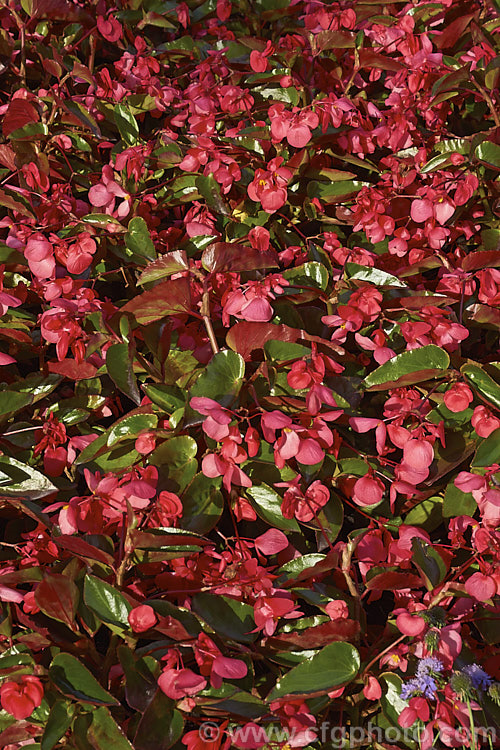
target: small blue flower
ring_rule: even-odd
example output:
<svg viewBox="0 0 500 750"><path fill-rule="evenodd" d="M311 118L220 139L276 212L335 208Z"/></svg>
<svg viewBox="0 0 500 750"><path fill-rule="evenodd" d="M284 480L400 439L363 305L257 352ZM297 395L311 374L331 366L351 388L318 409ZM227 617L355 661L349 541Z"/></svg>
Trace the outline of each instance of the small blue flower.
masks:
<svg viewBox="0 0 500 750"><path fill-rule="evenodd" d="M439 673L443 670L444 666L440 660L434 657L427 657L420 660L417 669L417 677L424 676L432 672Z"/></svg>
<svg viewBox="0 0 500 750"><path fill-rule="evenodd" d="M477 664L475 663L470 665L465 666L461 671L469 677L475 690L487 690L489 686L493 683L493 679Z"/></svg>

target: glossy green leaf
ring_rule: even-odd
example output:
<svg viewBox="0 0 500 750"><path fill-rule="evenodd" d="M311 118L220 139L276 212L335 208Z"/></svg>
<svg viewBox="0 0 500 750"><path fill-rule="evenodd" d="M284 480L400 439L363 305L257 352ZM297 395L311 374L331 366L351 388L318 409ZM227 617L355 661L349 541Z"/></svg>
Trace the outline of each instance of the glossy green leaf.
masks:
<svg viewBox="0 0 500 750"><path fill-rule="evenodd" d="M136 120L130 111L128 107L122 104L116 104L114 108L114 119L123 141L129 146L135 146L139 139L139 128Z"/></svg>
<svg viewBox="0 0 500 750"><path fill-rule="evenodd" d="M381 365L365 378L362 385L369 390L387 390L397 387L415 384L430 379L442 376L449 366L450 360L448 354L441 348L431 344L399 354Z"/></svg>
<svg viewBox="0 0 500 750"><path fill-rule="evenodd" d="M447 573L447 567L443 559L433 547L416 536L412 541L412 553L413 551L412 561L419 571L423 578L429 591L433 590L437 585L443 581Z"/></svg>
<svg viewBox="0 0 500 750"><path fill-rule="evenodd" d="M71 725L73 718L75 706L68 701L57 700L52 707L47 721L44 730L41 742L41 750L52 750L63 736Z"/></svg>
<svg viewBox="0 0 500 750"><path fill-rule="evenodd" d="M334 642L324 647L311 658L298 665L282 676L266 700L270 701L287 696L326 692L340 686L351 682L356 676L360 667L360 658L357 649L351 644L344 642Z"/></svg>
<svg viewBox="0 0 500 750"><path fill-rule="evenodd" d="M470 385L489 403L493 405L496 409L500 409L500 384L496 382L492 377L479 366L474 364L466 364L460 370Z"/></svg>
<svg viewBox="0 0 500 750"><path fill-rule="evenodd" d="M116 343L109 347L106 352L106 365L108 373L110 377L118 388L127 396L139 406L141 398L138 388L136 378L133 371L133 366L131 353L128 344L124 343Z"/></svg>
<svg viewBox="0 0 500 750"><path fill-rule="evenodd" d="M93 705L119 705L118 701L103 688L89 670L76 658L68 653L61 652L55 656L49 668L49 677L53 684L65 695Z"/></svg>
<svg viewBox="0 0 500 750"><path fill-rule="evenodd" d="M286 531L299 531L299 527L297 522L294 518L290 519L284 518L281 511L282 497L274 490L265 483L255 484L251 487L246 489L246 494L249 498L251 504L257 514L267 523L271 526Z"/></svg>
<svg viewBox="0 0 500 750"><path fill-rule="evenodd" d="M203 371L189 392L191 397L199 396L211 398L217 401L223 406L230 406L240 391L245 373L245 364L243 358L238 353L228 350L224 350L214 355L204 372Z"/></svg>
<svg viewBox="0 0 500 750"><path fill-rule="evenodd" d="M477 509L477 504L472 493L466 493L457 488L452 481L447 486L445 491L443 503L443 518L449 518L464 515L473 516Z"/></svg>
<svg viewBox="0 0 500 750"><path fill-rule="evenodd" d="M383 691L381 702L382 709L387 719L391 722L393 726L398 726L398 719L403 709L407 707L407 702L401 698L401 690L403 686L403 682L400 676L390 672L380 674L380 681Z"/></svg>
<svg viewBox="0 0 500 750"><path fill-rule="evenodd" d="M476 158L490 166L500 170L500 145L497 144L491 141L484 141L476 147L474 154Z"/></svg>
<svg viewBox="0 0 500 750"><path fill-rule="evenodd" d="M156 252L146 222L142 217L138 216L131 219L128 225L128 229L125 235L125 241L128 248L133 254L153 262L156 258Z"/></svg>
<svg viewBox="0 0 500 750"><path fill-rule="evenodd" d="M168 476L168 480L177 484L175 491L184 489L194 477L198 468L198 464L195 458L198 451L198 446L195 440L191 436L185 435L181 435L172 438L164 442L150 454L149 463L155 466L162 467L163 472Z"/></svg>
<svg viewBox="0 0 500 750"><path fill-rule="evenodd" d="M256 638L258 634L250 632L256 628L253 616L254 611L253 607L240 601L223 596L201 592L194 595L192 602L193 611L209 624L219 635L241 643L252 643Z"/></svg>
<svg viewBox="0 0 500 750"><path fill-rule="evenodd" d="M157 662L150 657L137 658L128 646L120 645L117 650L118 656L125 675L126 684L125 689L126 700L129 706L142 714L151 702L157 690L157 681L155 676L152 671L153 664L149 665L148 660L151 660L157 666Z"/></svg>
<svg viewBox="0 0 500 750"><path fill-rule="evenodd" d="M154 414L142 414L132 414L127 416L115 423L108 431L107 444L110 448L120 441L126 439L132 439L136 437L143 431L153 430L158 425L158 417Z"/></svg>
<svg viewBox="0 0 500 750"><path fill-rule="evenodd" d="M147 384L142 387L146 394L154 404L158 406L169 414L184 406L186 402L186 393L176 386L170 386L155 384Z"/></svg>
<svg viewBox="0 0 500 750"><path fill-rule="evenodd" d="M354 280L365 281L378 286L407 287L405 283L395 276L379 269L374 267L363 266L352 262L347 262L344 267L347 277Z"/></svg>
<svg viewBox="0 0 500 750"><path fill-rule="evenodd" d="M0 458L0 494L17 497L24 497L32 499L38 499L46 496L57 490L56 486L46 477L42 473L27 465L7 455L2 455Z"/></svg>
<svg viewBox="0 0 500 750"><path fill-rule="evenodd" d="M0 417L9 416L21 410L33 402L33 398L32 394L23 392L18 392L11 390L0 391Z"/></svg>
<svg viewBox="0 0 500 750"><path fill-rule="evenodd" d="M500 462L500 428L498 428L486 438L482 440L477 449L471 465L475 467L487 467Z"/></svg>
<svg viewBox="0 0 500 750"><path fill-rule="evenodd" d="M106 707L102 706L93 711L92 716L92 722L88 730L87 738L95 750L110 750L111 747L114 750L135 750Z"/></svg>
<svg viewBox="0 0 500 750"><path fill-rule="evenodd" d="M423 500L410 510L405 517L405 525L420 526L424 528L428 531L431 531L438 527L442 521L443 513L443 498L437 496L433 496Z"/></svg>
<svg viewBox="0 0 500 750"><path fill-rule="evenodd" d="M300 344L270 339L264 345L264 352L272 359L278 361L292 361L311 356L311 349Z"/></svg>
<svg viewBox="0 0 500 750"><path fill-rule="evenodd" d="M132 607L122 594L112 586L106 582L94 576L86 575L84 585L84 600L86 605L104 622L123 628L129 628L128 615Z"/></svg>
<svg viewBox="0 0 500 750"><path fill-rule="evenodd" d="M309 288L311 287L323 290L327 288L329 281L329 275L327 270L324 265L316 261L312 261L296 267L284 271L282 275L289 283L291 287L285 287L285 293L293 293L295 289L304 287Z"/></svg>
<svg viewBox="0 0 500 750"><path fill-rule="evenodd" d="M221 477L213 478L207 477L199 472L188 485L181 496L183 511L180 523L184 529L202 534L208 533L214 528L222 514L224 506L224 502L220 488L222 481Z"/></svg>

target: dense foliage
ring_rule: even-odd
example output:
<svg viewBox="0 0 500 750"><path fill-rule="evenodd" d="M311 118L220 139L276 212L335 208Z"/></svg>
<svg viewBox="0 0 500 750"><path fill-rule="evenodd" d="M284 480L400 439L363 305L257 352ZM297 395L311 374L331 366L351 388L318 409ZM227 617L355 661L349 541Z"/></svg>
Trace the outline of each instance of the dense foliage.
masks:
<svg viewBox="0 0 500 750"><path fill-rule="evenodd" d="M492 747L499 715L500 473L500 214L499 15L496 1L272 0L128 0L87 4L63 0L7 0L0 6L0 110L1 416L0 745L7 749L158 750L340 746L357 731L357 747Z"/></svg>

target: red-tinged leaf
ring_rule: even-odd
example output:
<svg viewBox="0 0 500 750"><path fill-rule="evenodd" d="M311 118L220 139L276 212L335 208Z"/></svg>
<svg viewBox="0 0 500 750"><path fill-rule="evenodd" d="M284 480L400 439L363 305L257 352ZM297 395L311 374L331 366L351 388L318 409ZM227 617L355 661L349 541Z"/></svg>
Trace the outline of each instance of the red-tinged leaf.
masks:
<svg viewBox="0 0 500 750"><path fill-rule="evenodd" d="M192 637L179 621L170 616L167 616L160 619L159 623L155 626L155 630L176 641L181 641L190 640Z"/></svg>
<svg viewBox="0 0 500 750"><path fill-rule="evenodd" d="M130 532L129 537L131 548L151 549L182 546L186 545L202 547L211 542L209 540L189 532L184 532L180 530L156 528L149 532L145 532L135 529Z"/></svg>
<svg viewBox="0 0 500 750"><path fill-rule="evenodd" d="M17 167L15 161L15 153L9 145L4 144L0 146L0 163L11 171L16 171Z"/></svg>
<svg viewBox="0 0 500 750"><path fill-rule="evenodd" d="M340 30L334 31L325 30L311 36L311 45L316 54L321 51L333 49L341 49L354 48L355 46L356 35L352 32Z"/></svg>
<svg viewBox="0 0 500 750"><path fill-rule="evenodd" d="M466 256L462 262L462 269L467 272L474 271L490 267L500 267L500 250L486 250L482 251L476 251Z"/></svg>
<svg viewBox="0 0 500 750"><path fill-rule="evenodd" d="M299 632L281 633L267 640L267 645L278 650L299 648L300 649L307 649L320 648L334 641L351 641L357 636L360 630L360 626L358 622L350 619L338 619L333 621L328 621L318 625Z"/></svg>
<svg viewBox="0 0 500 750"><path fill-rule="evenodd" d="M60 362L56 361L52 362L48 362L48 368L49 372L58 374L71 380L75 380L76 381L95 377L97 370L95 366L88 362L84 361L80 363L76 362L76 360L67 359Z"/></svg>
<svg viewBox="0 0 500 750"><path fill-rule="evenodd" d="M398 309L394 307L395 304L404 308L410 310L416 310L430 305L438 307L444 305L454 304L458 301L453 298L441 295L412 295L412 296L396 298L391 300L387 303L387 309Z"/></svg>
<svg viewBox="0 0 500 750"><path fill-rule="evenodd" d="M398 72L404 68L403 64L396 60L385 55L373 52L367 49L362 49L359 53L359 59L360 67L363 67L367 69L377 68L391 71Z"/></svg>
<svg viewBox="0 0 500 750"><path fill-rule="evenodd" d="M132 313L139 324L146 325L161 319L166 316L191 312L191 299L190 282L188 278L180 278L173 280L169 280L160 283L153 288L139 295L125 304L121 311Z"/></svg>
<svg viewBox="0 0 500 750"><path fill-rule="evenodd" d="M49 617L65 624L70 629L74 629L74 620L79 598L79 592L77 587L73 581L67 576L62 574L55 573L46 575L39 585L35 588L35 600L38 607Z"/></svg>
<svg viewBox="0 0 500 750"><path fill-rule="evenodd" d="M114 558L109 554L80 538L76 536L68 535L62 535L52 538L57 546L70 552L77 557L94 560L110 566L114 565Z"/></svg>
<svg viewBox="0 0 500 750"><path fill-rule="evenodd" d="M313 342L350 359L350 355L346 354L345 350L334 343L321 337L312 335L301 329L295 329L283 324L276 325L271 323L266 323L242 321L231 327L226 336L226 341L229 347L240 354L246 362L252 358L253 353L263 348L267 341L276 340L291 343L302 341Z"/></svg>
<svg viewBox="0 0 500 750"><path fill-rule="evenodd" d="M500 310L483 304L474 304L466 309L464 315L465 319L483 325L497 329L500 327Z"/></svg>
<svg viewBox="0 0 500 750"><path fill-rule="evenodd" d="M90 25L93 21L90 15L77 5L67 0L33 0L31 17L64 21L67 23L81 23L85 25Z"/></svg>
<svg viewBox="0 0 500 750"><path fill-rule="evenodd" d="M205 250L202 255L202 264L206 270L213 273L218 272L235 272L248 271L275 267L279 267L279 260L276 251L268 251L262 252L252 247L221 242L210 244Z"/></svg>
<svg viewBox="0 0 500 750"><path fill-rule="evenodd" d="M21 214L26 217L33 218L33 213L22 203L16 200L11 195L7 194L4 190L0 189L0 205L17 212Z"/></svg>
<svg viewBox="0 0 500 750"><path fill-rule="evenodd" d="M189 267L187 256L184 250L177 250L165 254L148 264L139 277L137 283L142 285L151 282L157 281L178 272L187 270Z"/></svg>
<svg viewBox="0 0 500 750"><path fill-rule="evenodd" d="M390 571L377 573L365 583L368 590L397 590L409 588L420 588L422 585L422 579L418 576L406 572Z"/></svg>
<svg viewBox="0 0 500 750"><path fill-rule="evenodd" d="M478 14L473 13L471 14L461 15L449 24L444 26L444 30L433 37L433 43L436 48L440 50L443 50L452 48L467 28L473 18Z"/></svg>
<svg viewBox="0 0 500 750"><path fill-rule="evenodd" d="M12 99L9 104L6 112L3 118L2 125L2 134L6 137L16 130L30 123L39 121L39 115L34 105L29 101L25 99Z"/></svg>

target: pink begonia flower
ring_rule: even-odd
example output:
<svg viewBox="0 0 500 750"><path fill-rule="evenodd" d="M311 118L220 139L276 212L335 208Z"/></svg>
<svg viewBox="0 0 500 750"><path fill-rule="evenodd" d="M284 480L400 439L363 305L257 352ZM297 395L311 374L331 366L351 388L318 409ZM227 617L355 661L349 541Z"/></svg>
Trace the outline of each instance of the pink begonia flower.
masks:
<svg viewBox="0 0 500 750"><path fill-rule="evenodd" d="M16 359L9 355L4 353L0 353L0 366L4 366L10 364L16 363Z"/></svg>
<svg viewBox="0 0 500 750"><path fill-rule="evenodd" d="M78 275L85 271L92 263L93 256L97 249L97 245L88 232L81 232L74 243L68 247L66 261L66 269L72 274Z"/></svg>
<svg viewBox="0 0 500 750"><path fill-rule="evenodd" d="M429 477L429 468L433 461L434 457L434 451L432 446L428 441L412 438L405 443L403 450L403 459L400 465L396 469L396 474L398 479L415 486Z"/></svg>
<svg viewBox="0 0 500 750"><path fill-rule="evenodd" d="M403 728L409 728L419 719L424 722L428 721L430 715L430 711L428 703L425 698L419 697L414 697L409 700L409 706L403 709L398 718L399 725Z"/></svg>
<svg viewBox="0 0 500 750"><path fill-rule="evenodd" d="M479 437L487 438L493 432L500 427L500 419L493 415L493 413L487 407L480 405L475 408L471 419L471 423Z"/></svg>
<svg viewBox="0 0 500 750"><path fill-rule="evenodd" d="M406 611L404 611L399 613L396 618L396 625L402 634L409 636L417 636L422 634L427 628L427 626L423 618L417 615L413 615Z"/></svg>
<svg viewBox="0 0 500 750"><path fill-rule="evenodd" d="M473 395L471 389L464 383L454 383L450 389L444 394L444 404L452 412L457 413L466 409L473 400Z"/></svg>
<svg viewBox="0 0 500 750"><path fill-rule="evenodd" d="M50 278L54 275L56 266L53 251L53 247L43 234L39 233L35 233L29 238L24 251L24 254L27 259L30 270L34 276L40 279L46 279Z"/></svg>
<svg viewBox="0 0 500 750"><path fill-rule="evenodd" d="M325 612L327 613L331 620L343 619L347 619L349 616L349 612L347 604L344 600L340 599L331 601L325 606Z"/></svg>
<svg viewBox="0 0 500 750"><path fill-rule="evenodd" d="M111 16L105 18L102 16L97 16L97 27L102 36L109 42L114 43L120 39L123 33L122 26L119 21Z"/></svg>
<svg viewBox="0 0 500 750"><path fill-rule="evenodd" d="M33 675L21 675L16 682L8 680L3 682L0 688L0 699L2 708L19 721L26 719L32 714L34 710L40 706L43 698L44 692L43 686L39 678Z"/></svg>
<svg viewBox="0 0 500 750"><path fill-rule="evenodd" d="M231 15L232 7L231 0L217 0L216 13L219 20L223 23L229 19Z"/></svg>
<svg viewBox="0 0 500 750"><path fill-rule="evenodd" d="M270 232L264 227L258 226L254 227L249 231L248 236L250 244L253 248L257 249L261 252L265 252L269 249L270 245Z"/></svg>
<svg viewBox="0 0 500 750"><path fill-rule="evenodd" d="M253 50L250 54L250 65L253 71L257 73L261 73L267 71L268 64L267 57L273 53L274 49L274 45L268 39L265 49L261 52L257 50Z"/></svg>
<svg viewBox="0 0 500 750"><path fill-rule="evenodd" d="M381 502L385 488L381 480L367 473L366 475L357 480L354 486L352 497L355 503L361 506L372 506Z"/></svg>
<svg viewBox="0 0 500 750"><path fill-rule="evenodd" d="M195 695L206 687L207 682L204 678L187 668L179 670L167 667L158 678L158 685L164 694L168 697L174 700L179 700L187 696L191 696Z"/></svg>
<svg viewBox="0 0 500 750"><path fill-rule="evenodd" d="M254 618L257 627L253 632L263 629L267 636L272 636L277 627L277 623L280 618L291 619L297 618L303 614L300 610L295 609L295 604L290 594L275 591L271 596L262 596L257 599L254 605Z"/></svg>
<svg viewBox="0 0 500 750"><path fill-rule="evenodd" d="M290 146L297 148L303 148L308 144L312 136L311 131L319 125L319 118L317 114L309 110L301 110L295 106L292 111L286 110L285 106L281 101L269 107L268 113L271 123L271 133L272 137L275 142L280 142L285 138Z"/></svg>
<svg viewBox="0 0 500 750"><path fill-rule="evenodd" d="M131 610L128 615L128 621L133 631L133 632L142 633L152 628L157 622L157 616L153 608L148 605L139 605Z"/></svg>
<svg viewBox="0 0 500 750"><path fill-rule="evenodd" d="M219 403L212 399L207 397L193 397L190 401L191 408L208 417L203 422L202 428L205 433L214 440L219 441L228 436L230 432L228 427L232 418L227 412Z"/></svg>
<svg viewBox="0 0 500 750"><path fill-rule="evenodd" d="M129 214L132 203L132 197L115 181L113 171L110 165L104 165L102 169L102 177L100 182L90 188L88 196L92 206L100 208L104 208L105 213L121 219L125 217ZM124 199L119 205L115 212L115 202L118 197Z"/></svg>
<svg viewBox="0 0 500 750"><path fill-rule="evenodd" d="M207 477L214 478L219 476L223 476L223 484L227 491L231 492L231 485L233 484L245 487L252 487L252 480L230 459L226 459L216 454L210 453L205 456L202 460L202 473Z"/></svg>
<svg viewBox="0 0 500 750"><path fill-rule="evenodd" d="M377 700L381 697L382 693L382 689L377 679L373 676L369 676L368 680L363 689L363 693L364 697L368 700Z"/></svg>
<svg viewBox="0 0 500 750"><path fill-rule="evenodd" d="M383 455L387 452L385 443L386 443L387 428L385 424L382 420L374 418L352 417L349 420L349 424L357 433L364 433L375 428L376 447L378 455Z"/></svg>
<svg viewBox="0 0 500 750"><path fill-rule="evenodd" d="M261 202L263 210L270 214L272 214L284 205L287 199L287 185L292 177L292 172L288 169L280 165L284 162L283 157L276 157L268 163L268 170L256 168L254 179L248 186L247 190L249 198L256 202Z"/></svg>
<svg viewBox="0 0 500 750"><path fill-rule="evenodd" d="M497 587L495 580L492 576L486 575L480 572L476 572L469 577L465 583L465 589L470 596L479 601L487 601L496 595Z"/></svg>
<svg viewBox="0 0 500 750"><path fill-rule="evenodd" d="M268 530L255 539L255 546L258 551L259 552L264 555L274 555L286 549L289 543L287 537L282 531L273 528Z"/></svg>

